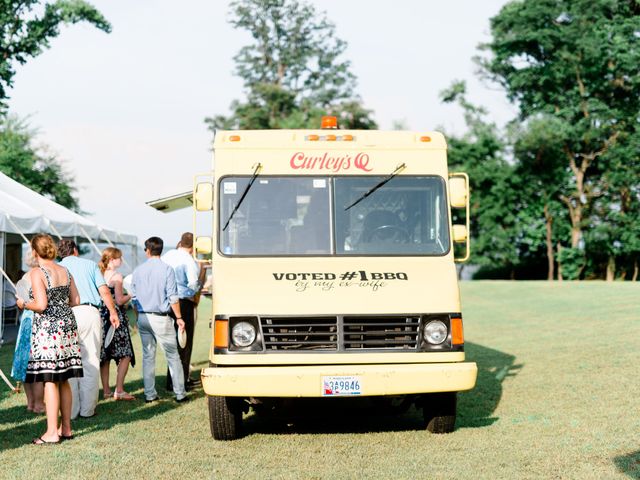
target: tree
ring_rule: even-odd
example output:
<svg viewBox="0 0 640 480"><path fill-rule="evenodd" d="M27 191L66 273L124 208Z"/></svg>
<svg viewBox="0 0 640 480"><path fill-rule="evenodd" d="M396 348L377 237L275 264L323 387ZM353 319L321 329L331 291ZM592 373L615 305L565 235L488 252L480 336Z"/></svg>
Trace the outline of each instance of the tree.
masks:
<svg viewBox="0 0 640 480"><path fill-rule="evenodd" d="M513 173L519 180L521 191L527 206L526 210L530 216L529 221L522 222L522 227L528 231L532 249L536 243L544 243L547 261L547 280L554 280L555 273L556 248L560 251L556 254L566 256L558 242L567 235L567 216L558 197L566 193L562 189L568 185L568 173L563 158L562 146L564 139L555 117L541 115L523 123L513 123L511 133L515 168ZM563 272L559 269L557 279L562 279Z"/></svg>
<svg viewBox="0 0 640 480"><path fill-rule="evenodd" d="M38 0L1 0L0 7L0 113L6 113L8 90L13 84L16 64L24 64L27 60L40 54L44 49L48 48L50 39L59 36L60 24L74 24L79 22L86 21L106 32L110 32L111 26L98 10L88 3L82 0L58 0L52 3L43 2Z"/></svg>
<svg viewBox="0 0 640 480"><path fill-rule="evenodd" d="M54 156L41 151L34 146L35 132L29 128L25 121L11 116L0 119L0 170L8 176L22 184L64 206L78 211L79 207L75 194L72 177L65 171L60 161Z"/></svg>
<svg viewBox="0 0 640 480"><path fill-rule="evenodd" d="M312 5L296 0L239 0L231 3L231 23L234 27L248 31L254 42L242 48L234 58L236 65L236 74L242 78L247 97L245 101L234 100L231 105L231 116L219 115L205 120L211 129L221 128L227 129L318 128L320 115L331 114L337 115L343 128L376 128L370 111L363 107L358 97L354 95L355 77L350 70L350 62L342 59L347 44L335 36L335 26L327 19L325 14L319 14Z"/></svg>
<svg viewBox="0 0 640 480"><path fill-rule="evenodd" d="M635 0L531 0L510 2L491 21L492 41L482 47L491 54L479 61L486 75L505 88L510 99L519 104L521 120L525 121L540 115L552 117L563 139L561 148L566 168L570 173L567 183L558 187L555 199L563 204L571 224L570 238L563 243L572 250L564 254L568 258L579 259L588 249L585 243L590 236L583 233L602 220L594 209L595 200L604 196L614 203L607 179L616 162L613 158L624 150L627 163L634 155L629 147L638 129L640 73L640 3ZM634 175L623 180L622 190L635 191L639 171L634 169Z"/></svg>
<svg viewBox="0 0 640 480"><path fill-rule="evenodd" d="M505 144L495 124L485 121L486 110L469 102L466 97L466 84L458 80L440 94L444 103L458 103L463 109L468 132L462 136L448 135L449 161L451 170L463 170L469 174L471 185L471 213L472 259L473 263L481 266L491 275L502 275L505 271L510 277L515 277L515 270L519 263L520 253L515 239L517 235L517 189L511 186L513 169L506 161L504 153Z"/></svg>

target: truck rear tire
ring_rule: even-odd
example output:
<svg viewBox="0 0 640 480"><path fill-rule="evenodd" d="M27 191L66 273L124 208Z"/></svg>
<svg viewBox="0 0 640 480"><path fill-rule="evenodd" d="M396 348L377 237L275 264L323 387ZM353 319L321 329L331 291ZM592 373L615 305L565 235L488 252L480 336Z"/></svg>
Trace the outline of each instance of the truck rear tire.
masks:
<svg viewBox="0 0 640 480"><path fill-rule="evenodd" d="M443 392L425 395L423 399L423 411L426 428L429 432L439 434L454 432L456 418L457 396L457 392Z"/></svg>
<svg viewBox="0 0 640 480"><path fill-rule="evenodd" d="M233 440L241 437L242 423L242 408L240 403L240 399L234 397L208 396L208 405L211 434L215 440Z"/></svg>

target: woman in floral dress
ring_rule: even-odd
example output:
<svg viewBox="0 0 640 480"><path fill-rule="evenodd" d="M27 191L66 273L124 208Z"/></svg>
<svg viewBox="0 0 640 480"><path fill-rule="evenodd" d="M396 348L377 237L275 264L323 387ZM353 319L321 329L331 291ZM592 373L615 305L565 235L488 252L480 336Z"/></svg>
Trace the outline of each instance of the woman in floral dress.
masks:
<svg viewBox="0 0 640 480"><path fill-rule="evenodd" d="M31 339L31 349L26 374L25 383L44 382L44 393L47 421L47 431L32 442L37 445L55 444L63 440L73 438L71 427L71 414L72 394L68 379L76 377L83 377L83 373L76 322L71 307L79 304L79 295L73 279L65 268L55 263L57 252L56 246L51 237L45 234L37 234L31 241L32 252L40 267L30 270L32 293L28 301L18 297L18 308L34 311ZM58 413L62 419L58 425Z"/></svg>
<svg viewBox="0 0 640 480"><path fill-rule="evenodd" d="M26 371L30 353L32 323L34 312L29 310L25 310L21 314L19 330L17 336L11 375L16 380L23 383L27 399L27 410L39 414L45 412L44 397L44 384L41 382L29 383L25 383ZM31 285L30 272L26 272L18 283L18 285L22 284L27 288L23 289L31 294ZM31 268L37 268L38 264L29 251L25 261L26 265Z"/></svg>
<svg viewBox="0 0 640 480"><path fill-rule="evenodd" d="M122 253L120 249L113 247L109 247L104 250L99 265L101 271L114 299L120 322L119 327L115 330L113 338L109 345L105 348L104 341L101 352L101 375L104 399L112 397L116 400L135 400L134 396L126 392L124 388L124 381L130 364L135 367L135 358L130 334L125 306L131 298L130 294L125 294L123 288L123 276L116 270L122 265ZM116 388L112 395L109 383L110 360L115 360L117 367ZM101 314L103 321L103 330L105 335L111 326L108 310L104 305L101 310Z"/></svg>

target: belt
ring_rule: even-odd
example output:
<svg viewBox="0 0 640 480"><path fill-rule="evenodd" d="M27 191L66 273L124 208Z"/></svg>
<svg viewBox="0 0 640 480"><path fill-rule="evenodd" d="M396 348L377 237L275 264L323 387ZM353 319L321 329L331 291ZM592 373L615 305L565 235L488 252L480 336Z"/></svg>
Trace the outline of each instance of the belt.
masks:
<svg viewBox="0 0 640 480"><path fill-rule="evenodd" d="M168 312L160 312L144 311L140 311L137 313L146 314L151 314L156 315L165 316L169 315Z"/></svg>
<svg viewBox="0 0 640 480"><path fill-rule="evenodd" d="M89 302L79 304L82 306L91 306L99 310L100 308L100 306L93 304Z"/></svg>

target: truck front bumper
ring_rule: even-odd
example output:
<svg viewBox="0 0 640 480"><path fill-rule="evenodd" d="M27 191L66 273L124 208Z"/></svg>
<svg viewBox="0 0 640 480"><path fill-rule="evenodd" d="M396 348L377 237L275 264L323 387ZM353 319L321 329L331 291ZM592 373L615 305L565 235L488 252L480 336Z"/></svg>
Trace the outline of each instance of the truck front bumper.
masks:
<svg viewBox="0 0 640 480"><path fill-rule="evenodd" d="M323 397L323 377L332 376L359 377L362 396L417 394L433 392L466 391L474 387L477 375L477 365L471 362L451 363L338 365L274 366L250 366L216 367L203 369L201 375L205 394L215 396L258 397Z"/></svg>

